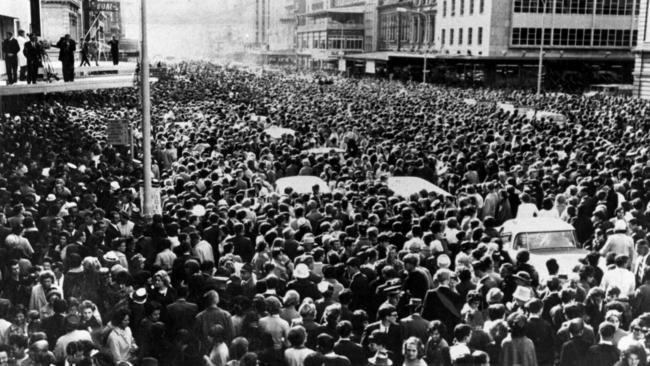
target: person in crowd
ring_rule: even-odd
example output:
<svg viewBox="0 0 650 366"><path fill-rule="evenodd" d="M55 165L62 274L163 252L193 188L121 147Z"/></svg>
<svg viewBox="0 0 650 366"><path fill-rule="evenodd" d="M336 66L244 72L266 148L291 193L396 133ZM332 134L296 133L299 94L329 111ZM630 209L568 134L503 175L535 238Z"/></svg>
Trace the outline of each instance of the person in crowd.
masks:
<svg viewBox="0 0 650 366"><path fill-rule="evenodd" d="M115 362L201 365L205 362L248 365L259 359L264 365L309 364L422 364L515 364L535 357L538 365L594 363L644 364L646 357L638 350L647 344L647 255L650 161L647 156L647 101L623 97L536 96L524 90L491 90L336 77L333 83L319 85L283 71L259 73L192 60L169 66L152 87L152 119L166 121L152 127L152 164L158 165L160 204L153 215L145 215L138 192L142 178L142 156L108 144L103 135L108 119L138 121L138 95L132 88L54 95L0 119L0 300L0 345L27 349L27 362L49 363L49 351L71 364ZM575 228L579 246L591 251L581 259L557 256L540 261L528 251L508 254L509 240L498 231L503 222L516 217L528 220L564 220ZM494 102L512 98L535 108L566 114L569 123L559 124L501 110ZM420 176L444 190L401 195L391 181L404 175ZM302 173L324 178L322 187L277 189L278 179ZM80 352L68 335L88 331L97 352ZM296 131L276 138L263 132L269 123ZM66 319L80 318L79 330L66 333ZM487 101L480 107L465 105L464 97ZM249 347L235 347L234 337L245 337ZM417 345L410 336L425 342L423 354ZM612 342L623 356L616 362ZM29 337L25 346L16 338Z"/></svg>
<svg viewBox="0 0 650 366"><path fill-rule="evenodd" d="M114 34L111 39L111 40L108 41L108 45L110 46L110 52L113 65L118 65L119 63L119 41Z"/></svg>
<svg viewBox="0 0 650 366"><path fill-rule="evenodd" d="M6 37L2 43L2 51L5 61L5 68L7 76L7 85L15 84L18 80L18 54L21 48L18 40L13 36L13 32L6 32Z"/></svg>
<svg viewBox="0 0 650 366"><path fill-rule="evenodd" d="M22 52L24 56L25 60L25 64L26 78L28 84L36 84L37 79L38 75L38 69L42 59L43 50L42 47L38 41L38 38L36 34L33 33L29 35L29 40L24 44ZM23 72L22 67L21 69L21 75Z"/></svg>
<svg viewBox="0 0 650 366"><path fill-rule="evenodd" d="M303 365L305 358L310 354L316 352L306 347L305 346L307 335L305 329L301 326L295 326L290 329L287 337L291 347L287 348L284 352L287 365L292 366L298 366Z"/></svg>
<svg viewBox="0 0 650 366"><path fill-rule="evenodd" d="M62 71L63 73L63 77L65 82L70 82L74 81L75 72L74 69L74 63L75 59L74 56L76 49L76 42L71 38L69 34L65 34L54 46L59 48L59 61L61 61L63 67Z"/></svg>
<svg viewBox="0 0 650 366"><path fill-rule="evenodd" d="M597 366L614 365L620 358L620 352L614 343L614 337L616 329L616 325L609 322L602 322L599 328L600 342L596 345L591 346L588 350L586 357L587 361L585 364Z"/></svg>

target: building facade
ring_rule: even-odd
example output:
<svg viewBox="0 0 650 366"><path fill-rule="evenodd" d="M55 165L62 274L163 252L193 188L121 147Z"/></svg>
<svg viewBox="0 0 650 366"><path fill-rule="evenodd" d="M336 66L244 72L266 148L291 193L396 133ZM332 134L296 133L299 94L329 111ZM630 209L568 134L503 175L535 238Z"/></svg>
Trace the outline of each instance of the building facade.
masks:
<svg viewBox="0 0 650 366"><path fill-rule="evenodd" d="M71 38L78 41L83 36L82 22L83 24L81 8L82 8L81 0L42 0L41 4L42 20L42 37L50 41L55 42L61 37L66 34L70 34Z"/></svg>
<svg viewBox="0 0 650 366"><path fill-rule="evenodd" d="M377 51L387 51L430 52L435 50L435 42L436 4L436 0L418 0L412 1L390 0L382 0L378 6L378 35L379 39Z"/></svg>
<svg viewBox="0 0 650 366"><path fill-rule="evenodd" d="M367 10L365 1L353 0L297 0L296 7L297 29L296 27L298 52L304 66L334 68L339 60L347 54L364 52L365 33L366 27L364 16ZM369 12L374 11L370 7Z"/></svg>
<svg viewBox="0 0 650 366"><path fill-rule="evenodd" d="M295 12L295 4L294 0L272 0L269 7L269 26L267 31L268 39L268 49L274 51L283 51L295 49L296 35L296 26L297 24Z"/></svg>
<svg viewBox="0 0 650 366"><path fill-rule="evenodd" d="M634 50L635 58L635 66L633 74L634 78L633 91L633 95L645 99L650 99L650 30L648 29L650 12L650 0L643 0L639 6L640 18L638 24L638 32L637 46Z"/></svg>
<svg viewBox="0 0 650 366"><path fill-rule="evenodd" d="M473 81L479 79L492 85L500 80L520 86L535 82L538 58L542 52L547 85L557 88L563 84L571 88L578 87L580 83L605 82L630 82L634 56L631 51L637 45L639 17L642 0L383 0L378 5L378 37L377 48L373 50L381 59L411 75L424 72L423 60L440 76L448 76Z"/></svg>

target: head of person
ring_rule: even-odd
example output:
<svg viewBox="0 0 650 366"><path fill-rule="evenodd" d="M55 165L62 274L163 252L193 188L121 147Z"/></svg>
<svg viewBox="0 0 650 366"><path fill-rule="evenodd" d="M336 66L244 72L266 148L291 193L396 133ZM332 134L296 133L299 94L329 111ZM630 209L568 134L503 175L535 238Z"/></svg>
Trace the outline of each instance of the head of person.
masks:
<svg viewBox="0 0 650 366"><path fill-rule="evenodd" d="M616 329L616 325L608 321L607 321L600 323L598 331L601 339L607 341L612 341L617 328Z"/></svg>
<svg viewBox="0 0 650 366"><path fill-rule="evenodd" d="M472 332L472 327L466 324L459 324L457 325L456 325L453 332L454 338L458 343L464 343L468 342Z"/></svg>
<svg viewBox="0 0 650 366"><path fill-rule="evenodd" d="M647 354L643 346L639 344L633 343L626 348L622 351L621 355L621 359L624 363L623 364L627 366L641 366L646 364L645 360L647 359Z"/></svg>
<svg viewBox="0 0 650 366"><path fill-rule="evenodd" d="M300 348L305 344L306 340L306 331L304 327L300 326L294 326L288 331L287 339L292 347L296 348Z"/></svg>
<svg viewBox="0 0 650 366"><path fill-rule="evenodd" d="M405 340L402 347L402 353L406 361L414 361L420 359L424 356L424 347L422 341L417 337L412 336Z"/></svg>
<svg viewBox="0 0 650 366"><path fill-rule="evenodd" d="M446 333L447 330L445 325L439 320L432 320L428 328L428 333L431 340L436 344L442 339L445 337Z"/></svg>
<svg viewBox="0 0 650 366"><path fill-rule="evenodd" d="M113 326L125 329L129 326L130 320L130 311L126 309L118 309L113 315L111 319L111 322Z"/></svg>
<svg viewBox="0 0 650 366"><path fill-rule="evenodd" d="M317 336L317 347L320 352L325 355L333 351L334 345L334 338L330 335L326 333L321 333L321 334Z"/></svg>
<svg viewBox="0 0 650 366"><path fill-rule="evenodd" d="M398 313L396 307L392 305L388 304L382 304L378 310L378 319L385 323L391 323L395 324L397 321Z"/></svg>
<svg viewBox="0 0 650 366"><path fill-rule="evenodd" d="M0 366L9 366L9 362L11 353L10 352L10 348L6 345L0 345Z"/></svg>

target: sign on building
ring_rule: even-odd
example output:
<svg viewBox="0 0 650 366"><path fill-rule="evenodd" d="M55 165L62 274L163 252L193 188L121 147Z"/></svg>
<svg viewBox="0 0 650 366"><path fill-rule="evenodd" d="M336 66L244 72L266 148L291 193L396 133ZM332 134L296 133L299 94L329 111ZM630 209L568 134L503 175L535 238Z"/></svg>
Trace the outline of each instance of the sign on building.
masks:
<svg viewBox="0 0 650 366"><path fill-rule="evenodd" d="M370 60L365 62L365 73L370 74L375 74L376 72L376 65L374 60Z"/></svg>
<svg viewBox="0 0 650 366"><path fill-rule="evenodd" d="M89 6L89 11L104 12L120 12L120 5L119 1L103 1L91 0Z"/></svg>
<svg viewBox="0 0 650 366"><path fill-rule="evenodd" d="M342 72L345 72L347 69L347 63L345 59L339 59L338 62L338 70Z"/></svg>
<svg viewBox="0 0 650 366"><path fill-rule="evenodd" d="M160 187L153 186L151 190L150 195L150 201L152 205L152 214L162 214L162 208L161 191ZM140 200L143 213L144 211L144 189L140 186Z"/></svg>

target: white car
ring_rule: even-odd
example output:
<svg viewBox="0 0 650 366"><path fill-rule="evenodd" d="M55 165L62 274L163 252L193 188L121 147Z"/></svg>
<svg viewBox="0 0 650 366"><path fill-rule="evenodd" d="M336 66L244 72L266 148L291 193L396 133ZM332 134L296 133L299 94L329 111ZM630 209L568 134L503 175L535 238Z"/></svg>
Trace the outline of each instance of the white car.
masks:
<svg viewBox="0 0 650 366"><path fill-rule="evenodd" d="M577 242L574 227L560 219L552 218L528 218L524 219L514 219L506 221L501 228L500 235L504 244L504 249L508 250L511 257L514 261L517 252L526 248L530 254L529 263L537 270L541 277L548 273L546 269L546 261L551 258L555 258L560 268L559 275L567 276L571 274L581 258L585 258L589 251L577 247Z"/></svg>
<svg viewBox="0 0 650 366"><path fill-rule="evenodd" d="M387 183L388 188L393 191L395 195L404 197L409 199L411 195L418 193L423 190L428 193L433 192L437 195L441 195L447 197L451 197L452 195L438 186L424 179L413 176L394 176L388 178Z"/></svg>
<svg viewBox="0 0 650 366"><path fill-rule="evenodd" d="M322 193L329 193L330 189L326 182L322 179L316 176L309 176L305 175L303 176L298 176L284 177L276 180L275 185L276 185L275 190L277 193L284 194L285 188L290 187L296 192L300 194L307 193L312 193L312 188L314 185L318 185L320 189L318 190Z"/></svg>

